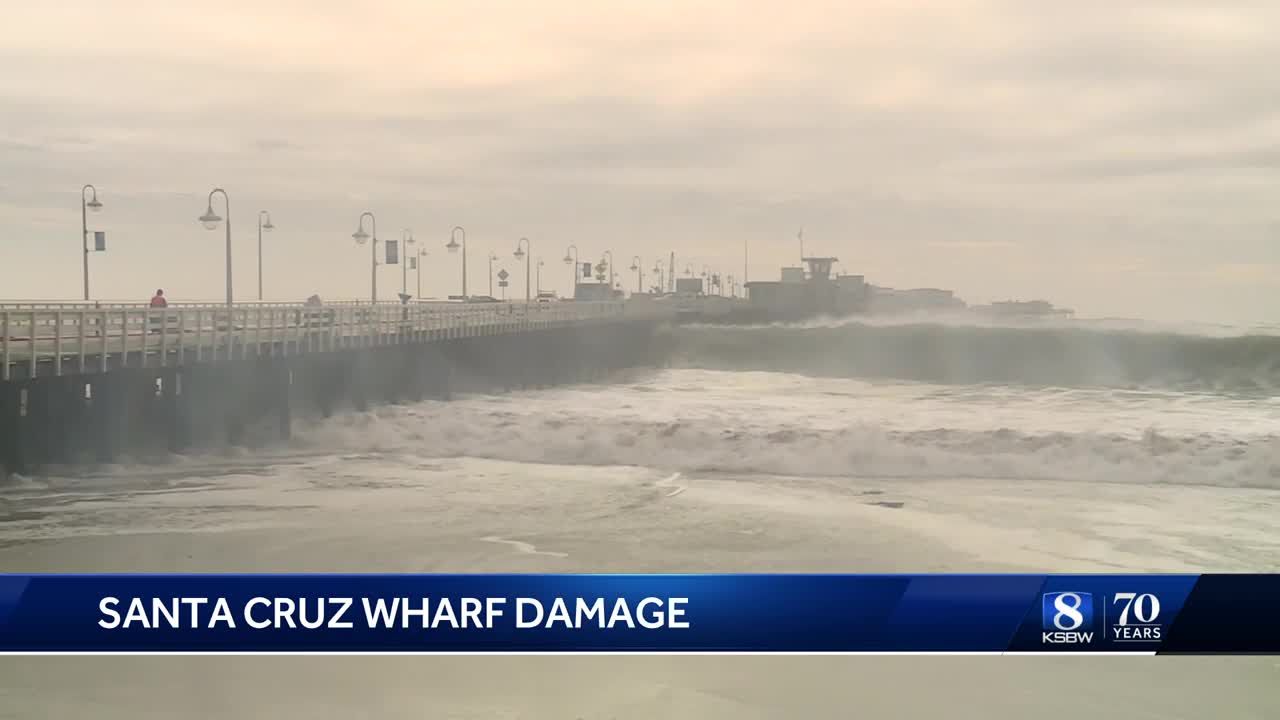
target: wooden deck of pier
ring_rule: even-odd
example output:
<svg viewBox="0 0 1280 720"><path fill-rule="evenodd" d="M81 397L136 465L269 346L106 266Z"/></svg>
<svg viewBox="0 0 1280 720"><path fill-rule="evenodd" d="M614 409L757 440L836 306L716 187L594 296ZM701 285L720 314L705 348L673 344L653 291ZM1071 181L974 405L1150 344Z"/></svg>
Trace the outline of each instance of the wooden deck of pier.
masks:
<svg viewBox="0 0 1280 720"><path fill-rule="evenodd" d="M341 303L320 305L256 303L235 306L196 304L157 309L140 304L96 306L71 303L0 304L0 381L103 372L130 367L159 367L222 362L261 356L290 355L392 345L417 344L447 339L522 333L542 329L639 319L674 318L674 309L656 303L599 302L513 303Z"/></svg>

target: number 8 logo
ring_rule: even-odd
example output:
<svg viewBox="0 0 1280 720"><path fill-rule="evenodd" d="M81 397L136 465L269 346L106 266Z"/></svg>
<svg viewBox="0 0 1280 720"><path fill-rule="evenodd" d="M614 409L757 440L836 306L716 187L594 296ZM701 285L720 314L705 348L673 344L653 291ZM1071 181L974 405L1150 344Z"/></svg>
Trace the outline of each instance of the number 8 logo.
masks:
<svg viewBox="0 0 1280 720"><path fill-rule="evenodd" d="M1054 607L1057 612L1053 618L1053 624L1060 630L1066 631L1077 630L1084 622L1084 616L1080 610L1083 603L1082 597L1075 593L1063 593L1054 598Z"/></svg>

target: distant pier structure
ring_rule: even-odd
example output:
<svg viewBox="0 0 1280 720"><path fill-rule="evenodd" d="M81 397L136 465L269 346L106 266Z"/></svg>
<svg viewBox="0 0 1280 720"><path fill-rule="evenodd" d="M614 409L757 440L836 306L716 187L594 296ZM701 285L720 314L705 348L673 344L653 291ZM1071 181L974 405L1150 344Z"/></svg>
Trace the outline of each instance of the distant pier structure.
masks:
<svg viewBox="0 0 1280 720"><path fill-rule="evenodd" d="M868 288L863 275L833 275L832 271L838 257L803 257L804 267L785 267L781 269L781 278L776 281L753 281L745 284L748 294L748 305L732 316L735 321L793 321L821 315L845 315L865 311L868 300Z"/></svg>
<svg viewBox="0 0 1280 720"><path fill-rule="evenodd" d="M513 303L388 303L185 305L157 308L128 304L104 305L53 303L0 304L0 474L33 472L49 464L110 462L120 458L234 444L256 444L289 437L295 415L327 415L344 408L364 409L374 404L448 396L454 392L539 386L590 378L615 369L660 362L664 349L659 328L674 319L674 309L660 304L620 301Z"/></svg>

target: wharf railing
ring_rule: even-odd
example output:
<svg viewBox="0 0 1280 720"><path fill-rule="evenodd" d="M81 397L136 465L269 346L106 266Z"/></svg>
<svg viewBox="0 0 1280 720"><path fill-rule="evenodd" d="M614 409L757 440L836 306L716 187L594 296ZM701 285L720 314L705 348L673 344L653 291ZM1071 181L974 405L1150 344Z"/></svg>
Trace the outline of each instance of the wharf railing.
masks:
<svg viewBox="0 0 1280 720"><path fill-rule="evenodd" d="M277 303L209 304L175 304L162 309L143 304L48 303L41 307L0 303L0 380L106 372L112 369L223 362L259 356L274 356L426 342L443 339L482 336L621 319L664 318L674 315L674 308L657 303L616 301L529 303L456 303L423 301L407 303L326 303L319 305Z"/></svg>

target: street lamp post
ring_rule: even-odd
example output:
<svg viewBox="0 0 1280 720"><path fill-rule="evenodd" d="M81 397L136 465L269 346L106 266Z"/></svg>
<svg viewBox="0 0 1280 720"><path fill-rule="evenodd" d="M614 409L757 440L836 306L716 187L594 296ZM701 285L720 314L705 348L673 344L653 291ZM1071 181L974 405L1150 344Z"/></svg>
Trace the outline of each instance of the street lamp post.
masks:
<svg viewBox="0 0 1280 720"><path fill-rule="evenodd" d="M566 253L563 259L566 264L572 264L570 297L576 298L576 289L578 282L579 263L578 260L578 250L575 244L571 244L566 248Z"/></svg>
<svg viewBox="0 0 1280 720"><path fill-rule="evenodd" d="M407 294L407 268L409 253L409 247L416 242L411 229L405 228L402 231L400 256L401 254L400 262L402 266L402 295Z"/></svg>
<svg viewBox="0 0 1280 720"><path fill-rule="evenodd" d="M537 263L536 286L537 294L540 298L541 294L541 282L540 278L541 272L541 268L544 264L544 262L539 256Z"/></svg>
<svg viewBox="0 0 1280 720"><path fill-rule="evenodd" d="M492 298L494 297L493 290L493 272L492 265L494 260L499 260L499 257L490 249L488 252L488 297Z"/></svg>
<svg viewBox="0 0 1280 720"><path fill-rule="evenodd" d="M353 233L352 237L358 245L362 245L371 239L371 303L377 304L377 255L376 216L370 211L365 211L359 217L357 231ZM372 235L364 230L364 220L366 216L370 219Z"/></svg>
<svg viewBox="0 0 1280 720"><path fill-rule="evenodd" d="M90 252L88 246L87 211L98 213L102 207L96 196L96 187L90 184L82 186L82 233L83 255L83 292L85 301L90 300L88 257ZM86 200L84 191L92 191L91 199Z"/></svg>
<svg viewBox="0 0 1280 720"><path fill-rule="evenodd" d="M643 273L642 262L639 256L633 256L631 270L637 272L637 293L643 293Z"/></svg>
<svg viewBox="0 0 1280 720"><path fill-rule="evenodd" d="M267 210L261 210L258 215L258 298L259 302L263 301L263 271L262 248L262 234L264 230L269 232L275 228L271 221L270 214ZM265 224L263 221L265 215Z"/></svg>
<svg viewBox="0 0 1280 720"><path fill-rule="evenodd" d="M215 213L212 207L212 199L214 195L220 193L224 200L224 208L226 213L225 224L225 253L226 257L225 282L225 300L228 307L233 305L232 247L231 240L231 222L229 204L229 198L224 189L215 188L209 193L206 213L199 218L205 228L211 231L216 229L223 219Z"/></svg>
<svg viewBox="0 0 1280 720"><path fill-rule="evenodd" d="M521 237L517 243L517 247L513 255L518 260L524 259L526 266L526 304L531 300L530 287L531 244L527 237Z"/></svg>
<svg viewBox="0 0 1280 720"><path fill-rule="evenodd" d="M462 300L467 300L467 261L466 238L466 232L464 228L460 226L456 226L452 229L450 241L446 246L451 253L456 252L461 248L462 258ZM461 231L462 241L460 245L455 238Z"/></svg>
<svg viewBox="0 0 1280 720"><path fill-rule="evenodd" d="M653 269L653 273L658 276L659 282L658 284L659 294L662 294L665 290L666 285L665 264L662 259L655 260L655 265Z"/></svg>

